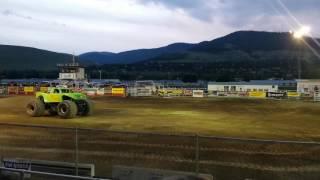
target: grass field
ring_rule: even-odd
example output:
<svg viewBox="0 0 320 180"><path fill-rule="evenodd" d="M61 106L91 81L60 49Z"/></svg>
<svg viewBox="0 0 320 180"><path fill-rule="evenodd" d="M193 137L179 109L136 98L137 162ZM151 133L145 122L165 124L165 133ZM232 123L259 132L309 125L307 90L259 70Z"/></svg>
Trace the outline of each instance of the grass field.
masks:
<svg viewBox="0 0 320 180"><path fill-rule="evenodd" d="M35 118L27 116L25 112L25 104L34 97L28 96L0 98L0 122L49 125L73 127L94 128L127 131L152 132L187 134L192 134L196 133L204 135L224 136L250 138L293 140L320 140L320 103L296 101L285 101L254 99L242 99L208 98L204 99L186 98L118 98L104 97L94 98L95 108L95 112L93 116L65 120L57 117L43 117Z"/></svg>

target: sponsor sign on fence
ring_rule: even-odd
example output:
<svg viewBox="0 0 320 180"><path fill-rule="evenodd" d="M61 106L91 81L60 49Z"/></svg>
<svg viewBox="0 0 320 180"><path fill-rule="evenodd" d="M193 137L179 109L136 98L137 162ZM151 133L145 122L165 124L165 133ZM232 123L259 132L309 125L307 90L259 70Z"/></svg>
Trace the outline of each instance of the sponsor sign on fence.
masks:
<svg viewBox="0 0 320 180"><path fill-rule="evenodd" d="M104 88L101 88L97 89L97 95L99 96L103 96L105 93L105 89Z"/></svg>
<svg viewBox="0 0 320 180"><path fill-rule="evenodd" d="M290 97L296 97L294 98L300 97L300 94L297 92L287 92L287 96Z"/></svg>
<svg viewBox="0 0 320 180"><path fill-rule="evenodd" d="M184 93L183 91L184 95L185 96L193 96L193 90L189 89L184 89Z"/></svg>
<svg viewBox="0 0 320 180"><path fill-rule="evenodd" d="M197 97L201 98L204 97L204 91L202 90L193 90L193 97Z"/></svg>
<svg viewBox="0 0 320 180"><path fill-rule="evenodd" d="M250 92L249 93L249 97L261 98L265 98L266 96L266 92L254 91Z"/></svg>
<svg viewBox="0 0 320 180"><path fill-rule="evenodd" d="M162 89L158 91L158 95L163 96L182 96L184 95L184 91L183 89L169 88L165 88L167 89Z"/></svg>
<svg viewBox="0 0 320 180"><path fill-rule="evenodd" d="M40 87L40 92L48 92L48 87Z"/></svg>
<svg viewBox="0 0 320 180"><path fill-rule="evenodd" d="M112 96L117 96L124 97L126 94L126 89L122 87L120 88L112 88Z"/></svg>
<svg viewBox="0 0 320 180"><path fill-rule="evenodd" d="M27 170L31 170L31 162L27 160L19 159L8 159L4 158L2 161L2 167L13 169ZM23 178L31 178L31 175L29 174L23 174ZM18 173L6 172L3 174L16 174Z"/></svg>
<svg viewBox="0 0 320 180"><path fill-rule="evenodd" d="M272 98L283 98L287 97L287 94L283 92L267 92L267 97Z"/></svg>
<svg viewBox="0 0 320 180"><path fill-rule="evenodd" d="M32 86L25 86L23 89L23 90L26 94L29 93L33 93L35 88Z"/></svg>
<svg viewBox="0 0 320 180"><path fill-rule="evenodd" d="M86 88L85 90L84 88L84 93L89 96L95 96L97 92L97 88Z"/></svg>

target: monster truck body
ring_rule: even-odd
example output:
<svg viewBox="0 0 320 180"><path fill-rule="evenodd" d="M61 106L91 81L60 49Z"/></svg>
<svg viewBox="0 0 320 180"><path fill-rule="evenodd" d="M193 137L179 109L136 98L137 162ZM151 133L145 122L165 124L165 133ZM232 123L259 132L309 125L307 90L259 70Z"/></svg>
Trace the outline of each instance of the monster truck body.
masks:
<svg viewBox="0 0 320 180"><path fill-rule="evenodd" d="M44 115L46 110L50 115L54 115L58 114L61 118L72 118L78 115L82 116L86 116L91 114L93 109L92 104L83 93L75 93L71 90L66 88L51 88L48 93L38 92L36 94L36 100L33 101L27 104L27 113L30 115L35 117Z"/></svg>

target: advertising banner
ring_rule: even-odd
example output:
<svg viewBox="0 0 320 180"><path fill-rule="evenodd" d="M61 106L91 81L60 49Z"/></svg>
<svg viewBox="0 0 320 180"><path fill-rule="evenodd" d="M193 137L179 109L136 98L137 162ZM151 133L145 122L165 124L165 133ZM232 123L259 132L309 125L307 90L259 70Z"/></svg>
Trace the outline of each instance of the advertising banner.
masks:
<svg viewBox="0 0 320 180"><path fill-rule="evenodd" d="M193 97L197 97L202 98L204 97L204 91L202 90L193 90Z"/></svg>
<svg viewBox="0 0 320 180"><path fill-rule="evenodd" d="M185 89L183 93L185 97L186 96L193 96L193 91L189 89Z"/></svg>
<svg viewBox="0 0 320 180"><path fill-rule="evenodd" d="M261 98L265 98L266 97L266 93L265 92L257 91L252 91L254 92L249 92L249 97Z"/></svg>
<svg viewBox="0 0 320 180"><path fill-rule="evenodd" d="M25 93L33 93L35 88L32 86L25 86L23 90Z"/></svg>
<svg viewBox="0 0 320 180"><path fill-rule="evenodd" d="M99 96L103 96L105 93L105 89L103 88L99 88L97 91L97 95Z"/></svg>
<svg viewBox="0 0 320 180"><path fill-rule="evenodd" d="M272 98L283 98L287 97L287 94L284 92L267 92L267 97Z"/></svg>
<svg viewBox="0 0 320 180"><path fill-rule="evenodd" d="M126 89L121 87L122 88L112 88L112 96L125 96L126 94Z"/></svg>
<svg viewBox="0 0 320 180"><path fill-rule="evenodd" d="M40 92L48 92L48 87L40 87Z"/></svg>
<svg viewBox="0 0 320 180"><path fill-rule="evenodd" d="M297 92L287 92L287 96L290 97L300 97L300 94Z"/></svg>
<svg viewBox="0 0 320 180"><path fill-rule="evenodd" d="M95 96L97 92L97 88L87 88L85 89L84 90L86 95L91 96Z"/></svg>

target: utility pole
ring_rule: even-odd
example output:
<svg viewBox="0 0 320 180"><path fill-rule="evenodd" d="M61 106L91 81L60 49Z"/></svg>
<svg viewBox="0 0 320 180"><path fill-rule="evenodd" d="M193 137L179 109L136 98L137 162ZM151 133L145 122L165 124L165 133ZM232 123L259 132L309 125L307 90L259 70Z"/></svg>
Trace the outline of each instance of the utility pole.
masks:
<svg viewBox="0 0 320 180"><path fill-rule="evenodd" d="M300 46L299 50L298 54L299 52L298 59L298 79L301 79L301 64L302 56L303 52L301 47Z"/></svg>
<svg viewBox="0 0 320 180"><path fill-rule="evenodd" d="M99 75L101 81L102 79L102 72L103 71L99 70Z"/></svg>

